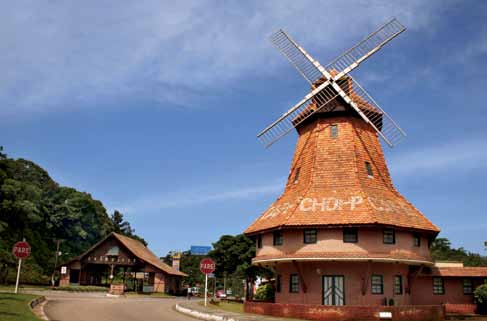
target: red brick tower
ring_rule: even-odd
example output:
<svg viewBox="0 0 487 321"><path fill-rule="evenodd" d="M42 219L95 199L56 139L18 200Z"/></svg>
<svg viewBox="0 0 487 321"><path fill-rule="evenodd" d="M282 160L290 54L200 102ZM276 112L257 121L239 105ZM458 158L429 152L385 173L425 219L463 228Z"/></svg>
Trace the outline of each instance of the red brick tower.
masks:
<svg viewBox="0 0 487 321"><path fill-rule="evenodd" d="M444 320L446 313L475 313L473 289L484 283L487 276L487 267L463 267L463 262L432 262L429 249L431 243L440 231L395 189L392 183L379 139L392 148L406 135L402 129L350 75L352 70L406 29L396 19L392 19L324 67L315 60L284 31L280 30L271 36L271 41L311 85L312 91L294 105L257 135L268 147L291 131L297 130L298 139L286 186L281 196L256 220L246 229L245 234L255 239L257 249L253 264L265 266L275 271L275 303L267 303L247 301L244 306L246 312L316 320Z"/></svg>
<svg viewBox="0 0 487 321"><path fill-rule="evenodd" d="M341 305L382 304L384 297L394 298L403 304L409 303L408 290L417 266L433 264L430 257L428 244L440 231L393 187L390 176L377 133L343 102L337 100L332 111L316 113L298 126L297 131L299 135L288 179L284 192L259 218L246 229L245 234L256 238L257 253L252 263L274 268L284 290L276 293L276 302L322 304L325 300L321 278L325 275L332 277L325 282L337 282L335 276L343 277L343 297L334 303ZM298 292L290 294L285 285L293 283L298 283ZM396 293L397 297L384 293ZM371 293L372 286L377 288Z"/></svg>
<svg viewBox="0 0 487 321"><path fill-rule="evenodd" d="M272 41L312 85L313 91L259 135L269 136L272 143L294 128L299 135L285 191L263 214L246 229L245 234L255 238L257 250L253 263L273 268L276 273L276 303L290 303L336 305L381 305L389 301L397 305L414 304L410 293L416 277L424 267L433 265L429 251L429 244L440 231L393 187L379 139L379 134L389 146L397 133L403 133L397 125L347 73L405 29L394 19L375 32L324 68L300 47L282 30L273 35Z"/></svg>

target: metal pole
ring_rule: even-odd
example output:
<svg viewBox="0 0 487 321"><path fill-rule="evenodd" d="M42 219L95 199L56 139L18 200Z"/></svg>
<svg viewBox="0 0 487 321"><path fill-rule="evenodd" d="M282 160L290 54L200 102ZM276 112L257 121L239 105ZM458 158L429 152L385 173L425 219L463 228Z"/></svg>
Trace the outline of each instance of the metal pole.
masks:
<svg viewBox="0 0 487 321"><path fill-rule="evenodd" d="M205 274L205 293L204 304L206 308L207 305L207 301L208 285L208 274Z"/></svg>
<svg viewBox="0 0 487 321"><path fill-rule="evenodd" d="M54 276L55 278L55 273L57 266L58 258L59 254L60 244L61 240L56 240L57 245L56 248L55 260L54 269L51 278L51 287L54 288L55 283Z"/></svg>
<svg viewBox="0 0 487 321"><path fill-rule="evenodd" d="M15 294L19 293L18 292L18 290L20 275L22 259L19 259L17 275L16 282L15 290Z"/></svg>

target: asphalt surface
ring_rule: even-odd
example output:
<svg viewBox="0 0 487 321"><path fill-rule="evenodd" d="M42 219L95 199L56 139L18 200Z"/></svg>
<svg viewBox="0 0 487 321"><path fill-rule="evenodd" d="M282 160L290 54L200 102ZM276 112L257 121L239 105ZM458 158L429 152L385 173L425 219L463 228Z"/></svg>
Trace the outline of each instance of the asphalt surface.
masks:
<svg viewBox="0 0 487 321"><path fill-rule="evenodd" d="M44 311L50 321L146 321L194 321L195 319L184 315L174 310L174 305L182 300L177 299L155 298L110 298L99 296L74 295L68 296L63 296L57 295L51 296L47 296L48 302L44 307Z"/></svg>

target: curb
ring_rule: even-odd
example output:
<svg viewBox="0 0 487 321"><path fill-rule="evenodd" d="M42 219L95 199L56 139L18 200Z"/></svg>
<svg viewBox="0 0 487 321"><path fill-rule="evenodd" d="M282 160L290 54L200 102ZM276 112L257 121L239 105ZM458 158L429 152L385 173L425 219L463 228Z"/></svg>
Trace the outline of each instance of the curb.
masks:
<svg viewBox="0 0 487 321"><path fill-rule="evenodd" d="M208 313L206 313L180 306L179 304L176 304L175 309L179 312L183 314L185 314L198 319L212 321L238 321L237 319L231 318L224 316L216 315Z"/></svg>
<svg viewBox="0 0 487 321"><path fill-rule="evenodd" d="M32 313L37 316L43 320L49 320L45 314L44 311L44 306L47 301L46 297L45 296L41 296L37 298L30 301L28 305Z"/></svg>
<svg viewBox="0 0 487 321"><path fill-rule="evenodd" d="M40 304L46 300L45 296L41 296L37 298L30 301L29 304L30 309L33 310L36 306Z"/></svg>

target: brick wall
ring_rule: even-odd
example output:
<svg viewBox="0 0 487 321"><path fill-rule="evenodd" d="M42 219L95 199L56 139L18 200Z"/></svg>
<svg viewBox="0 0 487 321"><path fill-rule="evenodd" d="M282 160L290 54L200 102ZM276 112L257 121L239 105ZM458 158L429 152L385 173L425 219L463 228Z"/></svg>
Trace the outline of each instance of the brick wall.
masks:
<svg viewBox="0 0 487 321"><path fill-rule="evenodd" d="M452 303L460 305L473 305L474 301L473 294L464 294L463 287L463 277L450 277L444 278L444 294L440 295L433 294L433 282L432 277L419 277L412 283L412 304L416 304L420 305L425 304L447 304ZM483 283L483 278L474 278L473 280L474 288Z"/></svg>
<svg viewBox="0 0 487 321"><path fill-rule="evenodd" d="M70 273L70 269L68 267L65 274L61 274L60 277L59 282L59 286L63 287L64 286L69 286Z"/></svg>
<svg viewBox="0 0 487 321"><path fill-rule="evenodd" d="M392 321L443 321L445 317L443 306L410 306L388 307L352 306L345 306L337 307L318 305L285 304L252 302L245 302L243 310L247 313L252 313L282 317L286 317L313 320L342 321L365 321L380 320L379 316L379 312L391 312L393 317Z"/></svg>
<svg viewBox="0 0 487 321"><path fill-rule="evenodd" d="M343 275L345 283L345 302L347 306L382 306L384 298L393 299L396 305L411 305L411 296L404 292L399 295L395 295L393 289L393 282L394 276L399 275L403 276L403 282L404 288L407 284L408 266L404 264L397 264L368 262L298 262L300 269L307 288L305 293L301 287L299 293L289 293L289 275L299 273L293 263L280 263L275 266L276 273L281 276L281 292L276 293L276 303L310 304L317 305L322 304L323 295L322 278L325 275ZM384 294L372 294L370 278L372 274L378 274L383 275L384 285ZM365 294L362 294L363 286L365 286Z"/></svg>
<svg viewBox="0 0 487 321"><path fill-rule="evenodd" d="M339 253L337 254L350 253L350 257L368 257L369 254L375 254L382 257L411 258L417 258L426 261L431 261L428 245L427 238L423 236L419 247L413 246L413 235L410 231L396 230L395 234L396 240L395 244L383 244L383 228L362 227L358 231L359 242L355 243L343 243L343 228L326 228L318 229L317 234L317 242L314 244L303 244L303 230L299 229L282 231L284 240L283 244L278 246L273 246L273 233L271 232L262 234L262 248L258 248L256 256L291 256L295 254L305 254L311 256L315 253L320 254L324 252L329 253Z"/></svg>
<svg viewBox="0 0 487 321"><path fill-rule="evenodd" d="M476 305L474 304L455 304L447 303L449 304L445 304L445 312L448 314L460 314L464 315L469 314L475 314L476 312Z"/></svg>

